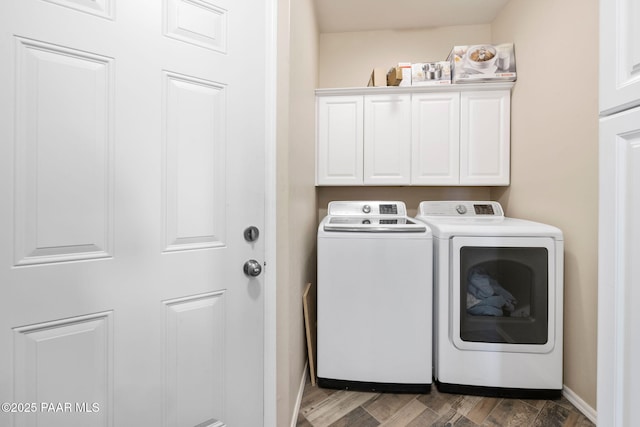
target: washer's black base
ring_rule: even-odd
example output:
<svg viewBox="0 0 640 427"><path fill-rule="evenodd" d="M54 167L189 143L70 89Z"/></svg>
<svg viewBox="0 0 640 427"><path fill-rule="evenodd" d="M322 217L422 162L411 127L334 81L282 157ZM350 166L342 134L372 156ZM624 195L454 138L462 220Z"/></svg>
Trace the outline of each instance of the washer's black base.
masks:
<svg viewBox="0 0 640 427"><path fill-rule="evenodd" d="M357 391L380 392L402 393L423 394L430 393L431 387L431 383L419 384L378 383L374 382L367 382L343 380L324 378L317 377L319 387Z"/></svg>
<svg viewBox="0 0 640 427"><path fill-rule="evenodd" d="M511 398L528 399L546 399L551 400L560 398L563 390L549 389L534 389L514 388L490 387L441 383L436 379L435 381L438 391L448 393L473 395L489 397Z"/></svg>

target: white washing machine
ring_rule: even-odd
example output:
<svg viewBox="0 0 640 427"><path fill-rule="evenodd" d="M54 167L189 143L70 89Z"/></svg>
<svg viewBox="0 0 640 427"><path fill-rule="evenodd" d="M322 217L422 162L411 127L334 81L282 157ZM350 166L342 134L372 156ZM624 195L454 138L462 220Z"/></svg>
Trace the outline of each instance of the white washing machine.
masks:
<svg viewBox="0 0 640 427"><path fill-rule="evenodd" d="M342 201L329 203L328 214L319 225L317 243L318 276L317 289L317 368L318 384L322 387L374 391L425 393L430 391L432 380L432 240L430 228L423 223L407 217L405 203L397 201Z"/></svg>
<svg viewBox="0 0 640 427"><path fill-rule="evenodd" d="M500 203L487 201L427 201L420 204L417 218L429 225L433 232L434 254L434 377L439 391L492 396L530 398L555 398L560 396L563 384L563 238L560 229L545 224L505 217Z"/></svg>

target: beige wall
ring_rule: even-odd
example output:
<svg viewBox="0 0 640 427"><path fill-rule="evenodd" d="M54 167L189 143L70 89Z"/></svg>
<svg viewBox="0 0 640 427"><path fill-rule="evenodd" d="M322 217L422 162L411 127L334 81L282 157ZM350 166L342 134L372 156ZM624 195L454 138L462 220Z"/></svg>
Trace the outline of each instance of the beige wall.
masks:
<svg viewBox="0 0 640 427"><path fill-rule="evenodd" d="M453 46L479 42L490 42L491 34L489 24L428 29L396 31L375 31L344 33L328 33L320 35L319 88L352 87L363 87L367 85L373 67L390 68L400 62L424 62L445 60Z"/></svg>
<svg viewBox="0 0 640 427"><path fill-rule="evenodd" d="M494 41L515 41L518 79L512 94L511 186L507 189L491 192L492 196L501 202L509 215L553 224L563 230L565 240L564 383L592 407L596 408L597 259L598 213L598 0L512 0L497 18L492 27Z"/></svg>
<svg viewBox="0 0 640 427"><path fill-rule="evenodd" d="M511 186L506 188L412 187L388 188L324 187L318 189L318 218L325 215L327 203L332 200L397 199L405 201L412 214L421 200L493 198L501 202L509 216L526 218L555 225L563 230L565 238L565 334L564 383L591 407L596 408L597 212L597 139L598 127L597 92L598 0L512 0L491 26L466 26L420 30L320 34L319 87L349 87L366 86L371 68L378 66L389 67L400 61L414 62L444 59L453 45L474 43L490 40L494 42L515 42L518 78L513 91L512 105Z"/></svg>
<svg viewBox="0 0 640 427"><path fill-rule="evenodd" d="M315 281L316 195L314 183L315 141L315 103L314 90L317 85L318 33L312 0L279 0L278 25L278 65L279 69L277 127L277 291L276 299L277 309L276 323L277 331L277 426L291 426L291 417L296 409L296 401L306 362L306 349L302 311L302 292L306 283Z"/></svg>

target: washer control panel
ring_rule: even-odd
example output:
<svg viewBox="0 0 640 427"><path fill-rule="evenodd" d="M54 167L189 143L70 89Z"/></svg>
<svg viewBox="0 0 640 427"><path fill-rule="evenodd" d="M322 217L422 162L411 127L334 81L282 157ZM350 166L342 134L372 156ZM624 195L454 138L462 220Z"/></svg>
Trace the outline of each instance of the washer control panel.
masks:
<svg viewBox="0 0 640 427"><path fill-rule="evenodd" d="M493 201L422 201L419 207L419 215L426 216L472 217L479 218L486 217L491 218L504 217L504 213L500 203Z"/></svg>
<svg viewBox="0 0 640 427"><path fill-rule="evenodd" d="M328 215L335 216L406 216L407 214L404 202L398 201L335 201L329 203L328 210Z"/></svg>

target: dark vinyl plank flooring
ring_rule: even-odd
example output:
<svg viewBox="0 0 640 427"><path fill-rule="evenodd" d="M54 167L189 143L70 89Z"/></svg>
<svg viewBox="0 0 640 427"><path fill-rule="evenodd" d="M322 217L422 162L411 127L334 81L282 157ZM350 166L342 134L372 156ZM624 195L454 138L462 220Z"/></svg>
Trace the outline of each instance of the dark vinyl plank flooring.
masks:
<svg viewBox="0 0 640 427"><path fill-rule="evenodd" d="M496 398L451 394L438 392L434 384L431 389L431 393L422 395L382 393L368 393L320 388L306 383L296 427L422 427L426 426L447 427L590 427L595 425L563 397L557 400L529 400Z"/></svg>

